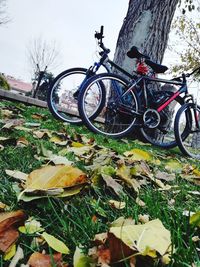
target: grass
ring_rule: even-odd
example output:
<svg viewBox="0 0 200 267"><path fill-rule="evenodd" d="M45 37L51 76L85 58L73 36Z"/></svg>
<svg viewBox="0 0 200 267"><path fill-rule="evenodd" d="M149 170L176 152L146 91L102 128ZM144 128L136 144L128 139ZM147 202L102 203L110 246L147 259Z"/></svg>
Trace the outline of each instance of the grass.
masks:
<svg viewBox="0 0 200 267"><path fill-rule="evenodd" d="M192 266L195 262L197 267L200 263L199 254L200 242L193 242L192 237L199 235L199 228L193 227L189 222L189 217L183 215L184 210L195 211L199 210L199 196L188 192L199 191L198 186L183 179L177 172L175 181L170 182L172 186L176 186L175 190L161 191L151 183L142 187L139 197L147 204L143 207L138 205L135 200L137 195L128 187L124 185L125 196L119 197L102 182L99 187L88 186L79 194L69 198L64 199L52 198L47 198L26 203L22 201L18 202L13 186L16 182L4 172L6 169L17 170L28 173L40 167L44 163L42 159L37 159L34 157L41 145L57 154L62 148L51 142L49 142L49 138L37 139L29 132L23 130L9 129L2 128L0 136L11 138L9 142L4 144L4 148L0 153L0 201L9 206L9 210L23 209L29 217L32 216L41 222L42 227L49 233L55 236L64 242L69 247L70 251L69 255L64 256L64 260L72 265L73 260L73 256L76 246L82 246L86 252L92 245L92 241L95 234L107 231L112 221L122 216L126 218L133 218L138 224L138 216L141 214L148 214L151 219L159 218L166 228L170 230L174 249L171 263L168 265L172 267ZM185 164L195 165L200 169L200 162L190 159L184 158L177 148L172 150L161 150L152 146L131 139L119 140L109 139L103 136L92 134L83 126L74 126L66 125L54 119L48 111L48 110L25 106L21 104L13 103L6 101L1 101L0 106L2 111L8 109L13 111L12 117L17 119L21 118L30 123L40 122L40 129L46 129L58 132L67 133L72 141L78 141L78 135L84 134L89 138L94 138L97 144L102 145L121 155L125 152L134 148L138 148L148 152L161 159L161 163L157 168L163 169L166 163L166 160L178 158ZM24 250L24 258L20 262L25 264L30 255L34 251L42 251L42 246L33 246L33 235L27 235L21 234L18 242ZM108 205L108 201L113 199L127 203L125 209L118 210ZM78 159L72 152L66 155L69 159L74 161L77 166L85 170L86 161ZM29 142L28 146L16 146L16 142L20 137L24 137ZM2 256L0 259L0 266L9 266L9 261L4 261ZM33 119L32 114L43 114L40 119ZM151 266L143 261L142 265L137 264L136 267L141 267ZM6 118L3 111L0 115L2 119ZM154 266L162 266L161 262L155 263ZM169 204L171 200L175 200L173 204ZM4 125L1 120L0 127ZM95 222L93 219L95 215Z"/></svg>

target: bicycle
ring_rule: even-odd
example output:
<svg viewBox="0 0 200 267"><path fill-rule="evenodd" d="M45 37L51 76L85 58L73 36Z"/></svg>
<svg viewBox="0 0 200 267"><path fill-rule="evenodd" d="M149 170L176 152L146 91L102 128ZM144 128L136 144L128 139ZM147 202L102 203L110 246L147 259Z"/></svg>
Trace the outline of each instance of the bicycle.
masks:
<svg viewBox="0 0 200 267"><path fill-rule="evenodd" d="M82 67L72 68L64 71L55 77L50 86L48 91L47 100L48 107L53 116L58 119L72 124L82 124L82 121L78 113L78 95L82 87L88 79L94 76L102 66L108 73L112 72L112 67L117 69L131 79L133 79L135 75L132 75L123 69L108 58L108 54L110 53L110 49L106 48L103 42L103 31L104 29L102 25L99 32L95 32L94 36L97 41L101 51L99 52L100 58L98 62L94 62L94 64L87 69ZM97 116L94 114L98 114L105 102L104 95L100 95L103 90L99 89L103 84L98 83L96 92L94 93L93 100L96 94L102 100L97 102L102 105L96 106L96 110L93 111L93 117Z"/></svg>
<svg viewBox="0 0 200 267"><path fill-rule="evenodd" d="M130 82L119 75L108 73L99 74L89 79L82 87L79 95L78 102L79 113L84 123L91 131L112 137L121 138L131 133L138 128L147 141L155 145L165 148L171 148L177 146L174 133L174 122L176 111L185 103L185 99L179 95L185 93L187 96L186 81L182 78L178 77L171 80L156 78L154 74L166 72L167 67L151 61L149 57L141 53L136 47L132 47L126 54L131 58L135 58L138 60L137 67L137 78ZM92 107L92 99L88 97L95 90L96 84L101 82L103 85L104 83L106 98L105 104L96 120L90 117ZM168 84L179 87L175 92L173 90L155 90L155 83L161 89L160 83Z"/></svg>
<svg viewBox="0 0 200 267"><path fill-rule="evenodd" d="M178 111L176 115L174 127L176 141L182 153L193 158L200 159L200 106L198 106L194 99L194 97L187 92L187 86L186 89L186 102ZM195 73L196 73L200 74L200 67L198 67L190 73L184 74L183 76L184 82L186 79L186 77L189 77ZM183 131L185 132L183 135Z"/></svg>

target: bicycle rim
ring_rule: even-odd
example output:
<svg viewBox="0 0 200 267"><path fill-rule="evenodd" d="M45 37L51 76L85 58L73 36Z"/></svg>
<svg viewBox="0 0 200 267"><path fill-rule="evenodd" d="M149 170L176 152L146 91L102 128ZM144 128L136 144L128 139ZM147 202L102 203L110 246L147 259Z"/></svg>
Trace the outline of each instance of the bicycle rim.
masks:
<svg viewBox="0 0 200 267"><path fill-rule="evenodd" d="M193 158L200 159L200 107L195 105L195 104L190 103L185 105L181 108L177 114L176 120L175 123L175 133L178 145L183 154L184 154ZM187 130L187 134L183 139L183 134L181 133L186 130Z"/></svg>
<svg viewBox="0 0 200 267"><path fill-rule="evenodd" d="M110 74L100 74L88 81L82 89L79 100L79 111L82 119L85 124L88 128L94 132L106 135L112 137L122 137L126 135L131 132L136 120L136 113L138 110L138 103L136 95L132 92L127 93L124 97L122 97L120 103L117 92L121 94L126 91L127 87L127 82L116 75ZM95 92L98 84L102 84L100 88L105 88L104 105L102 104L96 117L91 117L91 113L93 113L93 110L98 103L100 98L97 93L95 100L89 95L94 95L93 91Z"/></svg>
<svg viewBox="0 0 200 267"><path fill-rule="evenodd" d="M86 76L86 72L87 70L83 68L73 68L75 69L70 69L58 75L53 81L50 87L48 95L48 106L50 110L54 117L63 121L66 122L74 124L81 124L82 122L78 112L78 103L77 99L78 98L73 95L79 90L81 84L84 80Z"/></svg>
<svg viewBox="0 0 200 267"><path fill-rule="evenodd" d="M160 122L156 128L152 128L146 127L141 128L141 132L146 141L156 146L158 146L164 148L172 148L177 146L177 144L174 132L174 123L176 114L178 109L182 106L184 102L183 99L178 97L178 98L174 99L160 114ZM159 94L160 93L162 96L162 92L163 91L157 93ZM168 92L169 94L171 93L172 95L172 92Z"/></svg>

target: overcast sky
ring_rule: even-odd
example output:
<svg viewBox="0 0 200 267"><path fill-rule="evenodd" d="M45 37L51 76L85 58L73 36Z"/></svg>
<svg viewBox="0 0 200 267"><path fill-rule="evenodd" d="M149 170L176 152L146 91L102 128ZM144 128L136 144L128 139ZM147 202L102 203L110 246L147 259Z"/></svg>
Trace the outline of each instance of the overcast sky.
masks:
<svg viewBox="0 0 200 267"><path fill-rule="evenodd" d="M110 48L112 52L111 57L113 56L118 35L128 8L128 0L39 0L7 0L7 12L11 20L8 24L0 27L0 72L20 78L26 81L31 81L30 68L27 57L27 47L30 41L41 36L48 42L55 40L61 52L62 57L60 66L53 70L54 75L70 67L87 67L91 65L96 58L95 54L96 48L96 43L94 39L94 34L95 30L99 30L100 26L104 25L105 38L104 41L105 45Z"/></svg>

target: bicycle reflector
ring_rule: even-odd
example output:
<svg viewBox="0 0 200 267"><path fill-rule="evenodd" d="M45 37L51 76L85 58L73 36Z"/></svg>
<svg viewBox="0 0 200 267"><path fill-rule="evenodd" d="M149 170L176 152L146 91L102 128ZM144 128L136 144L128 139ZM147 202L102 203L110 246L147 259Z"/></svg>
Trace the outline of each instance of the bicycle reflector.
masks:
<svg viewBox="0 0 200 267"><path fill-rule="evenodd" d="M137 67L137 73L138 73L142 75L147 75L148 74L148 70L149 70L147 65L143 62L142 62L138 64Z"/></svg>

